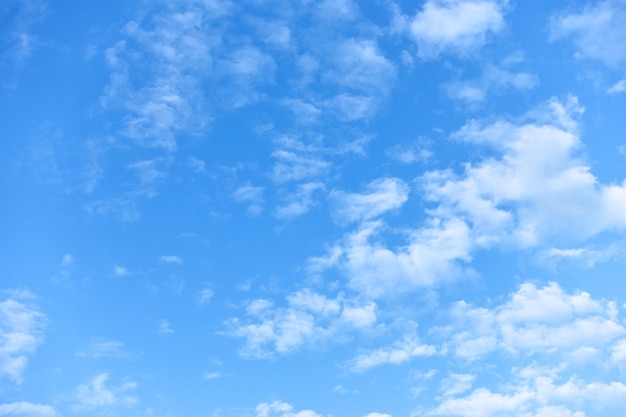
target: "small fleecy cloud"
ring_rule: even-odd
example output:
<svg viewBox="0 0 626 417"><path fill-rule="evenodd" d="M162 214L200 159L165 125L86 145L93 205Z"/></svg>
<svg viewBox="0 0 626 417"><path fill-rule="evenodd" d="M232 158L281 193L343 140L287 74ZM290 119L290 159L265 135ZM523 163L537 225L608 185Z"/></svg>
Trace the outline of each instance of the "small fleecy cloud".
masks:
<svg viewBox="0 0 626 417"><path fill-rule="evenodd" d="M101 373L92 378L89 382L78 386L75 393L75 402L71 409L76 412L88 412L97 410L110 409L122 406L125 407L131 407L139 403L139 399L134 393L137 387L137 383L132 381L124 382L115 387L108 387L107 382L110 376L109 373Z"/></svg>
<svg viewBox="0 0 626 417"><path fill-rule="evenodd" d="M499 33L505 27L504 16L506 1L468 0L428 0L410 22L409 29L418 46L418 55L425 59L433 59L444 53L452 53L463 56L472 54L487 42L488 36Z"/></svg>
<svg viewBox="0 0 626 417"><path fill-rule="evenodd" d="M0 333L2 337L0 341L0 377L4 377L19 385L23 380L23 374L28 362L28 356L34 354L37 348L43 341L43 334L48 318L34 305L33 301L36 297L31 293L27 291L14 290L5 292L5 296L0 303Z"/></svg>

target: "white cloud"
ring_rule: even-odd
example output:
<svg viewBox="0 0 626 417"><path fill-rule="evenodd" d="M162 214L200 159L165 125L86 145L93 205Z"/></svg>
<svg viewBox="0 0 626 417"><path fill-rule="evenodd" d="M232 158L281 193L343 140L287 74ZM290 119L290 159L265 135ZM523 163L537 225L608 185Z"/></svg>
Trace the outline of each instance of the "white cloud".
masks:
<svg viewBox="0 0 626 417"><path fill-rule="evenodd" d="M6 415L9 416L42 417L53 417L58 416L57 411L51 406L31 403L22 401L23 402L19 402L0 404L0 416Z"/></svg>
<svg viewBox="0 0 626 417"><path fill-rule="evenodd" d="M32 305L34 295L27 291L12 291L6 293L6 298L0 302L0 377L6 377L17 384L21 384L23 373L27 365L29 355L34 353L37 347L43 340L43 333L47 320L46 316Z"/></svg>
<svg viewBox="0 0 626 417"><path fill-rule="evenodd" d="M410 30L418 45L419 56L423 58L435 58L444 52L451 52L463 55L470 54L482 46L486 41L489 34L496 34L504 28L503 5L499 1L466 0L428 0L410 23Z"/></svg>
<svg viewBox="0 0 626 417"><path fill-rule="evenodd" d="M298 181L321 176L327 173L331 167L331 163L323 159L314 153L310 152L304 152L298 153L294 150L278 149L273 152L272 156L276 161L273 168L272 177L274 181L279 184L294 181Z"/></svg>
<svg viewBox="0 0 626 417"><path fill-rule="evenodd" d="M472 120L452 136L456 139L492 148L497 154L480 162L466 164L463 175L457 175L449 171L432 171L423 176L427 199L439 204L433 213L444 218L465 218L471 226L471 235L476 245L488 247L497 244L531 247L545 244L551 241L566 242L580 242L603 231L618 230L626 227L626 212L616 209L626 204L626 184L601 184L576 154L581 147L576 118L582 111L575 98L571 97L564 103L554 100L526 116L536 120L517 124L501 120L487 124Z"/></svg>
<svg viewBox="0 0 626 417"><path fill-rule="evenodd" d="M464 393L471 388L476 378L475 375L467 374L461 374L451 373L447 378L442 381L441 388L442 392L444 396L453 396Z"/></svg>
<svg viewBox="0 0 626 417"><path fill-rule="evenodd" d="M348 39L335 46L333 59L336 70L331 71L327 76L342 87L366 94L385 94L395 79L396 71L395 66L384 57L374 41L367 39Z"/></svg>
<svg viewBox="0 0 626 417"><path fill-rule="evenodd" d="M66 267L69 266L73 265L74 261L74 259L72 255L71 254L67 254L62 258L61 265Z"/></svg>
<svg viewBox="0 0 626 417"><path fill-rule="evenodd" d="M613 302L592 299L588 293L582 292L567 294L556 282L540 288L531 283L525 283L502 304L491 309L483 308L475 308L464 302L456 303L451 311L454 330L450 340L456 356L471 360L475 360L497 349L501 349L512 354L521 353L531 355L541 352L556 355L561 358L570 359L576 357L580 360L590 359L607 350L613 341L626 334L626 329L619 323L615 306ZM620 349L613 347L613 354Z"/></svg>
<svg viewBox="0 0 626 417"><path fill-rule="evenodd" d="M375 367L386 364L400 364L405 363L417 357L427 357L437 354L437 350L435 346L421 343L416 337L406 337L404 340L398 341L391 346L382 348L358 355L357 357L350 361L350 368L356 372L363 372Z"/></svg>
<svg viewBox="0 0 626 417"><path fill-rule="evenodd" d="M206 98L203 93L202 84L213 75L214 49L219 43L219 36L212 27L213 20L227 13L228 3L186 1L159 12L146 13L140 18L125 25L122 34L124 38L105 51L105 56L111 71L110 80L101 98L103 108L121 108L127 113L121 121L123 134L139 145L173 151L177 148L176 136L181 133L196 136L203 132L211 119Z"/></svg>
<svg viewBox="0 0 626 417"><path fill-rule="evenodd" d="M115 276L126 276L130 274L130 273L126 267L117 265L119 266L117 266L114 267L113 272Z"/></svg>
<svg viewBox="0 0 626 417"><path fill-rule="evenodd" d="M403 181L397 178L382 178L373 181L367 184L365 193L349 193L342 191L332 191L329 196L334 205L334 215L340 222L359 222L376 218L388 211L398 209L408 200L409 188Z"/></svg>
<svg viewBox="0 0 626 417"><path fill-rule="evenodd" d="M200 304L206 304L210 301L213 296L213 290L209 288L204 288L198 292L198 299Z"/></svg>
<svg viewBox="0 0 626 417"><path fill-rule="evenodd" d="M484 417L504 415L516 415L532 399L534 394L529 391L520 391L509 395L491 392L490 390L483 388L479 388L466 397L462 398L449 398L430 412L427 415L434 415L472 417Z"/></svg>
<svg viewBox="0 0 626 417"><path fill-rule="evenodd" d="M275 401L271 403L263 403L259 404L256 408L256 413L257 417L323 417L312 410L302 410L298 412L293 412L293 406L287 403L281 402L279 401Z"/></svg>
<svg viewBox="0 0 626 417"><path fill-rule="evenodd" d="M285 354L304 346L315 347L321 343L326 342L343 332L347 335L350 331L370 328L376 324L376 305L371 302L358 302L358 300L347 300L341 295L335 298L330 298L307 289L292 293L287 298L287 307L276 307L273 302L263 299L256 299L247 303L245 319L233 318L226 322L228 335L245 339L245 345L240 353L245 357L271 357L277 354Z"/></svg>
<svg viewBox="0 0 626 417"><path fill-rule="evenodd" d="M317 191L324 190L325 188L324 184L320 182L309 182L311 183L298 184L296 191L287 195L285 203L277 207L275 212L276 218L287 219L291 219L305 214L317 203L313 198L313 194Z"/></svg>
<svg viewBox="0 0 626 417"><path fill-rule="evenodd" d="M162 255L159 259L159 261L163 263L174 264L182 264L183 262L182 258L178 256L174 255Z"/></svg>
<svg viewBox="0 0 626 417"><path fill-rule="evenodd" d="M625 93L626 91L626 79L622 79L617 82L606 91L610 94L614 94Z"/></svg>
<svg viewBox="0 0 626 417"><path fill-rule="evenodd" d="M90 380L87 384L79 385L76 390L75 397L75 403L71 409L77 412L85 412L105 408L109 408L121 406L129 407L139 403L139 398L134 393L138 383L130 381L123 383L116 387L109 388L105 386L109 378L109 373L101 373Z"/></svg>
<svg viewBox="0 0 626 417"><path fill-rule="evenodd" d="M626 42L626 27L623 23L626 19L626 6L622 0L599 1L594 4L589 3L578 13L564 13L553 18L551 24L551 40L566 38L572 38L577 48L576 56L582 58L588 58L600 60L609 66L616 66L626 63L626 51L623 46Z"/></svg>
<svg viewBox="0 0 626 417"><path fill-rule="evenodd" d="M386 151L387 155L392 158L403 164L411 164L420 162L423 163L427 162L433 156L433 152L428 149L431 141L423 137L421 137L416 140L408 143L395 145Z"/></svg>
<svg viewBox="0 0 626 417"><path fill-rule="evenodd" d="M168 165L168 160L160 158L155 159L137 161L128 165L128 168L136 173L138 181L138 185L133 194L136 196L144 196L151 199L157 195L157 187L167 176L164 166Z"/></svg>
<svg viewBox="0 0 626 417"><path fill-rule="evenodd" d="M233 198L237 201L248 204L248 213L252 216L257 216L261 214L263 210L264 202L263 194L264 188L260 186L255 186L248 183L238 187L233 193Z"/></svg>
<svg viewBox="0 0 626 417"><path fill-rule="evenodd" d="M33 28L36 24L44 20L48 12L48 6L46 1L40 0L27 0L23 1L7 0L3 12L3 32L0 36L0 46L2 51L0 57L6 60L4 64L12 63L19 66L29 59L35 49L43 44L34 33Z"/></svg>
<svg viewBox="0 0 626 417"><path fill-rule="evenodd" d="M159 323L158 332L161 333L165 333L167 334L176 332L171 328L171 325L169 321L165 319L162 319Z"/></svg>
<svg viewBox="0 0 626 417"><path fill-rule="evenodd" d="M476 104L484 101L491 92L499 92L508 89L526 90L534 88L538 82L538 77L532 74L524 72L515 72L502 68L494 66L486 66L480 79L476 80L451 82L445 85L446 92L451 98L464 101L470 104Z"/></svg>
<svg viewBox="0 0 626 417"><path fill-rule="evenodd" d="M77 352L77 356L88 357L97 359L102 358L124 358L129 356L129 352L125 351L123 343L115 340L92 340L85 351Z"/></svg>
<svg viewBox="0 0 626 417"><path fill-rule="evenodd" d="M615 345L611 347L611 360L614 362L626 365L626 338L618 341Z"/></svg>
<svg viewBox="0 0 626 417"><path fill-rule="evenodd" d="M355 232L349 234L337 249L340 255L334 257L334 264L347 275L351 287L370 297L378 297L437 285L447 280L451 280L472 272L463 267L463 263L470 260L471 241L467 225L461 220L456 219L443 222L434 221L429 227L411 231L408 244L394 248L388 248L377 236L383 232L383 225L381 221L366 222Z"/></svg>
<svg viewBox="0 0 626 417"><path fill-rule="evenodd" d="M391 414L381 413L377 412L373 412L366 415L365 417L392 417Z"/></svg>

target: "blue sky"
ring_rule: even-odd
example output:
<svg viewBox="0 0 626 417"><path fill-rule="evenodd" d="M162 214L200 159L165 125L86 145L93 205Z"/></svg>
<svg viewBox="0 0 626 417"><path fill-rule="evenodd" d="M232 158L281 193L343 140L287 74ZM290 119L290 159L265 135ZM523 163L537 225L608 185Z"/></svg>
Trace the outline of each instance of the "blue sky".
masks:
<svg viewBox="0 0 626 417"><path fill-rule="evenodd" d="M626 406L626 245L626 1L584 1L432 0L413 2L214 0L80 2L64 0L4 0L0 6L1 221L0 342L0 416L362 417L445 416L593 417L621 416Z"/></svg>

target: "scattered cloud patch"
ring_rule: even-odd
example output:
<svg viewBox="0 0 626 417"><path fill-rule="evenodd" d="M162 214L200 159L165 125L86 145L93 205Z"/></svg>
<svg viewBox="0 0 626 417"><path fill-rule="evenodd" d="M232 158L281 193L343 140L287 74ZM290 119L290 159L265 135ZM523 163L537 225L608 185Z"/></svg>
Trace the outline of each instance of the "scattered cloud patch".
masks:
<svg viewBox="0 0 626 417"><path fill-rule="evenodd" d="M79 385L76 389L74 403L72 410L76 412L87 412L118 407L130 407L136 405L140 400L134 393L137 387L137 383L132 381L124 382L116 387L107 387L107 382L109 379L109 373L101 373L92 378L87 384Z"/></svg>
<svg viewBox="0 0 626 417"><path fill-rule="evenodd" d="M161 333L167 334L174 333L174 330L173 330L169 321L165 319L164 319L159 322L158 332Z"/></svg>
<svg viewBox="0 0 626 417"><path fill-rule="evenodd" d="M577 49L575 57L582 58L596 59L611 67L619 67L626 62L626 52L623 47L626 42L626 28L623 23L626 18L626 6L622 0L606 0L587 4L580 12L569 13L565 12L553 17L551 24L551 40L557 40L571 37Z"/></svg>
<svg viewBox="0 0 626 417"><path fill-rule="evenodd" d="M59 415L57 411L51 406L21 401L19 402L0 404L0 415L34 417L55 417Z"/></svg>
<svg viewBox="0 0 626 417"><path fill-rule="evenodd" d="M174 255L162 255L159 259L160 262L170 264L179 264L179 265L183 263L183 259L178 256Z"/></svg>
<svg viewBox="0 0 626 417"><path fill-rule="evenodd" d="M34 304L35 295L27 291L15 290L5 292L0 304L0 377L6 378L19 385L23 380L23 374L28 362L28 356L34 354L37 348L43 341L43 333L48 319Z"/></svg>
<svg viewBox="0 0 626 417"><path fill-rule="evenodd" d="M408 337L403 340L395 342L392 346L387 347L361 354L355 358L350 363L351 369L355 372L363 372L378 366L388 364L400 364L405 363L417 357L428 357L437 354L437 350L435 346L424 344L420 342L417 338L412 337Z"/></svg>
<svg viewBox="0 0 626 417"><path fill-rule="evenodd" d="M410 22L410 32L417 43L419 57L427 59L433 59L444 53L453 53L461 55L468 55L477 50L485 44L489 35L498 33L505 27L504 16L504 3L498 1L466 0L428 0Z"/></svg>

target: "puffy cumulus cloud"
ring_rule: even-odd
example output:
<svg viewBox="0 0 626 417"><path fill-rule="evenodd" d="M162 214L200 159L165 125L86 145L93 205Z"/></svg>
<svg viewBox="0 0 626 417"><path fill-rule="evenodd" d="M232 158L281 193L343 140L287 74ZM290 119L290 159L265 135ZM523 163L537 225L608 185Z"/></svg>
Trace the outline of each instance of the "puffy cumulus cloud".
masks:
<svg viewBox="0 0 626 417"><path fill-rule="evenodd" d="M453 219L443 222L435 219L426 227L410 231L407 244L391 247L379 237L386 228L382 220L370 221L361 224L358 230L347 234L343 241L332 248L327 257L311 258L311 267L318 273L328 268L337 267L347 276L349 286L365 296L376 298L434 286L461 277L475 274L465 264L471 260L470 251L472 247L469 228L461 219Z"/></svg>
<svg viewBox="0 0 626 417"><path fill-rule="evenodd" d="M139 398L134 393L138 383L132 381L124 382L116 387L109 388L105 385L109 378L109 373L101 373L93 378L86 384L79 385L76 390L74 398L75 402L71 409L77 412L82 412L91 411L104 408L111 408L121 406L133 406L139 402Z"/></svg>
<svg viewBox="0 0 626 417"><path fill-rule="evenodd" d="M423 58L437 58L440 54L449 52L464 55L475 51L485 43L489 34L498 34L505 26L503 14L506 2L483 0L428 0L410 23L410 31L417 43L419 56Z"/></svg>
<svg viewBox="0 0 626 417"><path fill-rule="evenodd" d="M271 403L262 403L256 406L256 416L259 417L323 417L319 414L318 414L312 410L302 410L297 412L293 411L293 406L287 403L279 401L275 401Z"/></svg>
<svg viewBox="0 0 626 417"><path fill-rule="evenodd" d="M417 357L428 357L437 354L437 350L435 346L421 343L416 337L406 337L405 339L396 342L392 345L361 354L350 361L349 366L355 372L363 372L378 366L388 364L400 364L405 363Z"/></svg>
<svg viewBox="0 0 626 417"><path fill-rule="evenodd" d="M514 354L532 355L542 353L556 355L561 358L583 360L607 355L612 349L614 361L620 357L621 345L612 343L626 334L624 326L619 322L615 302L592 299L589 293L581 292L568 294L555 282L540 288L531 283L525 283L502 304L491 309L480 307L476 308L464 302L458 302L451 309L452 324L449 342L455 356L469 360L477 360L498 349Z"/></svg>
<svg viewBox="0 0 626 417"><path fill-rule="evenodd" d="M554 17L551 22L551 39L556 40L571 37L577 48L576 56L582 58L597 59L612 67L620 66L626 63L626 51L623 46L626 42L626 27L623 23L626 19L626 3L622 0L607 0L609 1L589 2L582 10L573 13L565 12Z"/></svg>
<svg viewBox="0 0 626 417"><path fill-rule="evenodd" d="M425 415L432 416L482 417L508 415L531 417L561 416L566 417L585 417L589 415L597 415L598 411L604 415L610 415L621 410L626 403L626 385L620 382L589 382L576 377L565 377L552 369L533 369L525 368L513 372L509 382L494 389L482 387L476 389L464 396L447 397Z"/></svg>
<svg viewBox="0 0 626 417"><path fill-rule="evenodd" d="M494 150L494 155L479 162L467 163L461 175L448 171L430 171L422 177L427 199L437 204L432 213L443 218L463 218L470 225L472 239L477 246L488 247L496 244L511 245L526 248L553 242L579 242L604 231L620 230L626 227L626 211L619 209L626 204L626 184L601 184L576 154L582 146L578 133L577 117L583 110L573 96L564 102L552 100L527 116L531 121L515 123L502 120L489 123L471 121L454 134L453 138L472 144L486 146Z"/></svg>
<svg viewBox="0 0 626 417"><path fill-rule="evenodd" d="M23 402L16 402L12 403L0 404L0 416L6 415L9 416L44 417L55 417L59 415L55 409L51 406L31 403L21 401Z"/></svg>
<svg viewBox="0 0 626 417"><path fill-rule="evenodd" d="M367 184L365 193L352 193L336 190L331 192L329 197L334 204L334 215L340 222L359 222L372 219L378 217L388 211L400 208L408 200L409 190L408 185L398 178L382 178L373 181Z"/></svg>
<svg viewBox="0 0 626 417"><path fill-rule="evenodd" d="M305 345L313 346L326 341L342 332L370 328L377 323L376 303L347 299L341 294L333 299L307 289L290 294L287 298L287 307L277 307L270 300L256 299L247 303L245 319L233 318L226 322L228 335L245 339L245 345L241 351L242 356L252 358L272 357L277 354L286 354Z"/></svg>
<svg viewBox="0 0 626 417"><path fill-rule="evenodd" d="M0 377L5 377L20 385L22 381L22 375L28 363L28 356L34 353L37 347L43 340L43 333L47 320L46 316L37 309L33 302L35 296L29 291L6 291L3 298L0 302Z"/></svg>

